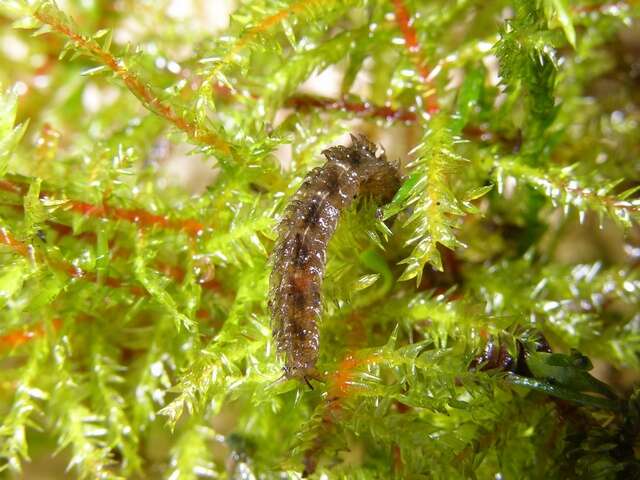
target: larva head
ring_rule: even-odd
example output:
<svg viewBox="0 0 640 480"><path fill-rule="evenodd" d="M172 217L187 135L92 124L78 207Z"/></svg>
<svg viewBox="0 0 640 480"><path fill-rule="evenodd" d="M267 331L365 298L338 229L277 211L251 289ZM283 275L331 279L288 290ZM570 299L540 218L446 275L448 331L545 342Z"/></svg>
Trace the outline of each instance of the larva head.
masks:
<svg viewBox="0 0 640 480"><path fill-rule="evenodd" d="M376 154L377 149L376 145L369 141L364 135L360 135L356 136L352 134L350 134L352 142L351 150L354 152L359 159L359 163L362 163L374 161L377 159Z"/></svg>
<svg viewBox="0 0 640 480"><path fill-rule="evenodd" d="M393 197L399 188L401 183L401 178L397 166L390 164L387 160L386 155L383 150L377 155L377 147L362 135L356 136L350 135L353 143L351 148L355 153L359 159L360 189L360 195L363 197L374 197L383 203L389 202Z"/></svg>
<svg viewBox="0 0 640 480"><path fill-rule="evenodd" d="M362 135L358 136L351 135L352 145L348 147L340 145L329 148L321 153L330 161L341 163L353 167L357 167L375 159L375 155L376 149L375 145L368 141L368 139Z"/></svg>

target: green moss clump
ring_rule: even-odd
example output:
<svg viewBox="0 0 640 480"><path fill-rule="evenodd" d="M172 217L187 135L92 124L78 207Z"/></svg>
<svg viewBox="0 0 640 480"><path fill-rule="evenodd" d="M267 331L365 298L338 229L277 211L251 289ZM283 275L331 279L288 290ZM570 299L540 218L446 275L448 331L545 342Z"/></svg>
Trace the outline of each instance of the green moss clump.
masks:
<svg viewBox="0 0 640 480"><path fill-rule="evenodd" d="M440 1L394 0L247 0L232 8L232 2L38 1L12 0L0 2L0 364L0 468L8 478L29 478L45 468L60 478L67 467L79 478L358 478L638 478L639 466L640 281L639 258L640 105L636 50L640 4L630 0L605 4L587 0ZM405 181L393 201L381 209L362 201L345 212L329 248L318 366L326 380L307 385L282 379L282 363L275 353L267 307L269 259L280 214L308 172L323 161L319 152L355 131L365 133L399 163Z"/></svg>

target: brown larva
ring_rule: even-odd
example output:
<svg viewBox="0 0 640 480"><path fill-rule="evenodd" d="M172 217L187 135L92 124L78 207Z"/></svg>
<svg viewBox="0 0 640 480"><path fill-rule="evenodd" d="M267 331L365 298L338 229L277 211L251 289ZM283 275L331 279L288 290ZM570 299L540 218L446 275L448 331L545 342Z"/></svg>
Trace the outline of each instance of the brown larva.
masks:
<svg viewBox="0 0 640 480"><path fill-rule="evenodd" d="M352 135L352 146L334 146L322 152L328 162L310 172L286 209L284 216L278 228L278 237L272 258L273 269L270 278L270 295L269 306L272 318L273 332L279 353L285 357L284 376L288 378L298 378L308 383L309 379L318 377L315 367L318 356L319 336L317 321L321 313L321 287L325 269L327 246L336 228L340 213L358 197L372 197L383 204L391 200L399 188L401 179L397 168L388 162L384 153L376 156L376 147L363 136L356 137Z"/></svg>

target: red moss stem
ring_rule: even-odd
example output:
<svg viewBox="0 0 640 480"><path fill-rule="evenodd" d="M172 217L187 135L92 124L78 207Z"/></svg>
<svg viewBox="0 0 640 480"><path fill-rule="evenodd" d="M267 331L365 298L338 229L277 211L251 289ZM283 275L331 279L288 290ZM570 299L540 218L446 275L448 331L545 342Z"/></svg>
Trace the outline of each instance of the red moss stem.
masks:
<svg viewBox="0 0 640 480"><path fill-rule="evenodd" d="M298 110L319 109L337 111L345 111L368 117L379 118L390 121L414 122L418 120L415 112L403 109L395 109L389 106L383 106L377 105L367 102L343 99L334 99L309 95L302 94L295 95L286 100L285 106Z"/></svg>
<svg viewBox="0 0 640 480"><path fill-rule="evenodd" d="M191 120L180 115L169 105L158 98L150 87L134 74L126 68L123 62L101 47L96 41L86 38L55 17L46 13L41 9L34 12L34 17L43 23L49 26L56 32L68 38L78 47L86 51L120 78L130 91L142 101L143 105L153 112L163 117L185 133L196 142L212 146L224 154L232 154L232 149L228 142L213 132L201 128Z"/></svg>
<svg viewBox="0 0 640 480"><path fill-rule="evenodd" d="M136 224L142 227L157 227L165 229L184 231L190 235L195 236L204 230L205 226L199 222L193 219L179 220L172 220L165 216L154 214L142 209L128 209L115 207L111 207L107 205L95 205L80 201L71 200L69 203L69 209L74 212L79 213L87 217L102 218L114 220L122 220L127 222Z"/></svg>
<svg viewBox="0 0 640 480"><path fill-rule="evenodd" d="M68 200L67 207L70 211L89 217L114 220L120 220L135 224L145 228L157 227L158 228L185 232L191 236L195 237L205 230L205 225L194 219L170 219L165 216L154 214L143 209L129 209L116 207L112 207L105 203L102 205L96 205L77 200ZM0 190L19 195L24 196L27 191L26 185L5 179L0 181ZM52 198L58 196L52 192L42 191L40 197L43 198Z"/></svg>
<svg viewBox="0 0 640 480"><path fill-rule="evenodd" d="M359 358L348 352L339 364L337 370L330 375L329 379L328 400L335 402L348 396L353 390L353 381L356 375L358 368L378 362L378 356L373 355L362 358Z"/></svg>
<svg viewBox="0 0 640 480"><path fill-rule="evenodd" d="M15 348L45 335L47 331L44 325L41 324L29 329L22 328L10 331L0 336L0 349L4 348L5 349ZM53 330L58 331L62 325L62 321L59 319L54 319L52 323Z"/></svg>
<svg viewBox="0 0 640 480"><path fill-rule="evenodd" d="M215 76L220 70L249 43L259 35L292 16L309 9L318 4L330 4L335 0L298 0L287 7L266 18L256 25L246 30L238 39L228 51L224 57L208 76L206 82L212 85L216 85Z"/></svg>
<svg viewBox="0 0 640 480"><path fill-rule="evenodd" d="M5 228L0 228L0 244L3 244L7 246L15 252L24 257L29 257L31 251L31 247L23 242L17 239Z"/></svg>
<svg viewBox="0 0 640 480"><path fill-rule="evenodd" d="M304 452L305 475L312 474L315 470L321 453L327 440L331 435L341 417L343 400L349 396L354 391L353 382L359 367L375 363L379 358L375 355L359 358L350 352L345 355L335 371L329 375L326 402L322 405L321 421L318 431L311 446Z"/></svg>
<svg viewBox="0 0 640 480"><path fill-rule="evenodd" d="M62 260L53 261L49 260L48 265L56 270L64 273L69 277L98 284L99 280L97 276L94 272L88 272L69 262ZM0 244L5 245L18 254L24 257L35 257L35 249L30 245L17 239L5 228L0 228ZM111 288L123 288L126 286L124 281L115 277L106 277L101 280L103 284ZM136 285L130 285L129 290L132 295L139 297L149 296L148 292L140 286ZM35 337L36 335L27 336L10 333L8 339L15 338L19 345ZM209 312L202 309L196 312L197 318L209 318ZM209 280L210 286L204 288L210 288L214 289L218 287L217 281ZM184 271L175 269L173 273L184 276ZM3 336L0 336L0 345L2 342ZM5 343L11 341L6 339Z"/></svg>
<svg viewBox="0 0 640 480"><path fill-rule="evenodd" d="M416 30L413 26L413 21L406 6L402 0L392 0L394 8L396 22L403 35L405 46L423 83L425 89L423 96L425 108L428 113L436 113L439 109L438 102L428 77L430 72L423 57Z"/></svg>

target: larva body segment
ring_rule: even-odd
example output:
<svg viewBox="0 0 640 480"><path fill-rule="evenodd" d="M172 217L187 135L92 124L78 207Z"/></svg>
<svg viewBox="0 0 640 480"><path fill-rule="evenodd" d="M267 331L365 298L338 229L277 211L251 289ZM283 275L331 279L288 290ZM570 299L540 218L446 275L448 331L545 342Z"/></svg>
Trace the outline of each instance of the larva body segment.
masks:
<svg viewBox="0 0 640 480"><path fill-rule="evenodd" d="M390 201L400 186L400 176L397 168L389 163L384 154L376 156L376 147L363 136L353 137L351 147L335 146L322 152L328 160L324 165L311 171L291 201L278 228L278 237L272 258L273 269L270 278L270 295L269 306L272 318L273 332L278 351L285 359L285 377L307 379L317 377L315 367L318 356L319 342L318 320L321 314L321 287L325 269L327 246L336 229L341 211L349 206L358 196L370 196L384 203Z"/></svg>

